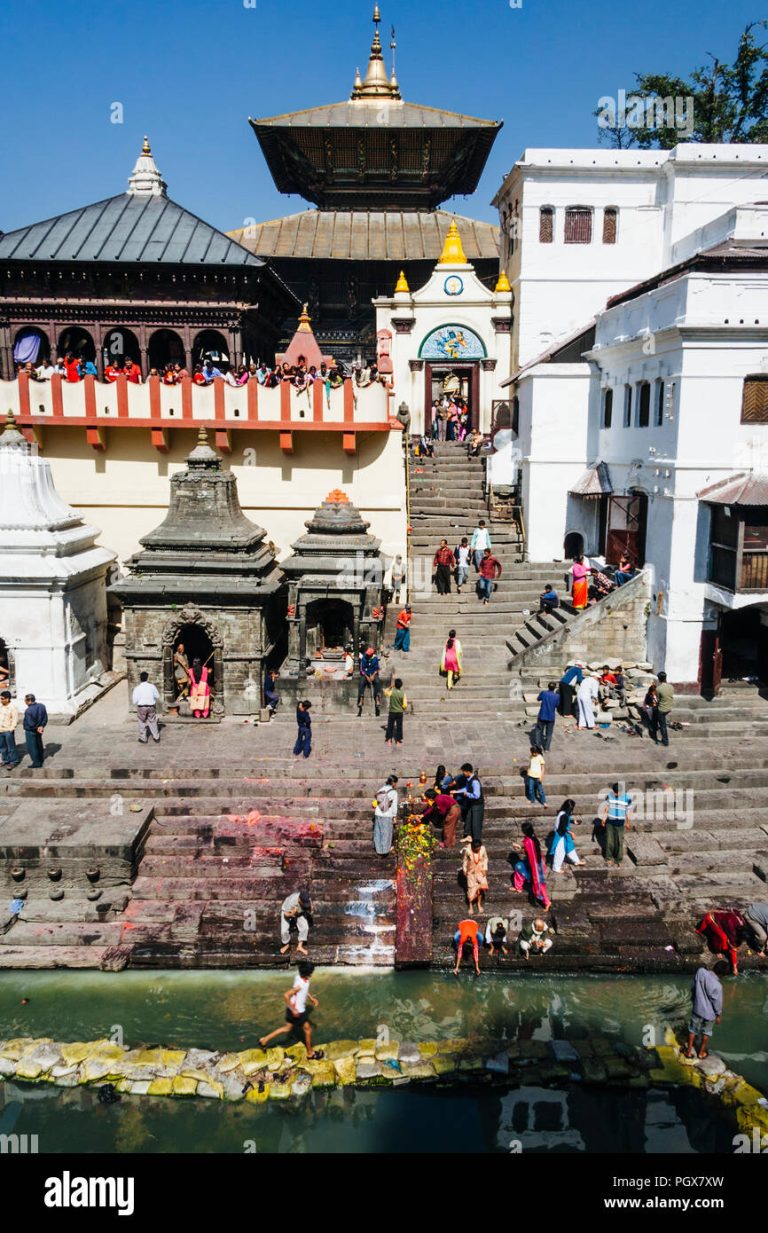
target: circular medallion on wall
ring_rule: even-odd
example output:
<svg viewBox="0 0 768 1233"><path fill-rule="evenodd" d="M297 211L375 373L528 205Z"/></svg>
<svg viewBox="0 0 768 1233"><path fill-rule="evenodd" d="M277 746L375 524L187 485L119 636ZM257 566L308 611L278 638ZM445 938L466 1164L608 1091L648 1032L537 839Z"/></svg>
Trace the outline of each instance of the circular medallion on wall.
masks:
<svg viewBox="0 0 768 1233"><path fill-rule="evenodd" d="M458 275L454 274L449 276L445 279L444 286L444 290L447 295L452 296L457 296L461 295L464 289L463 279Z"/></svg>

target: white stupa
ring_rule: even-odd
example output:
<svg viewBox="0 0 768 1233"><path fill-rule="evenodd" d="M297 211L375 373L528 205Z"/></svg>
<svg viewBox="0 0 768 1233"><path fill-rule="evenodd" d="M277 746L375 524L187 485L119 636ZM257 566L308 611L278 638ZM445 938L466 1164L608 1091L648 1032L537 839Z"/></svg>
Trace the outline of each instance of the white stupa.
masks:
<svg viewBox="0 0 768 1233"><path fill-rule="evenodd" d="M11 689L20 704L30 691L47 707L50 715L73 716L102 690L107 666L106 574L117 558L114 553L95 544L99 529L86 525L82 517L62 500L55 489L49 463L39 456L17 428L11 412L0 438L0 650L7 652L11 674Z"/></svg>

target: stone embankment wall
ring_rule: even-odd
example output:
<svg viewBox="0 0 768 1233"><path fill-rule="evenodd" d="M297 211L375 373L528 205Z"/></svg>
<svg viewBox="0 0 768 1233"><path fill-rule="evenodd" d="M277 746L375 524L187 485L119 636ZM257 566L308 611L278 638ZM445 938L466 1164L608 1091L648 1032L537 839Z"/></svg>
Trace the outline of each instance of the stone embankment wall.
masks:
<svg viewBox="0 0 768 1233"><path fill-rule="evenodd" d="M762 1093L733 1072L715 1054L702 1063L684 1061L670 1034L667 1044L654 1049L630 1046L620 1041L596 1037L574 1043L566 1040L505 1042L458 1039L421 1043L341 1040L322 1045L323 1059L310 1060L302 1043L289 1048L251 1049L236 1053L156 1048L129 1049L104 1039L93 1042L57 1043L47 1038L0 1041L0 1078L66 1087L113 1085L119 1092L141 1096L197 1097L258 1103L304 1097L311 1089L342 1086L387 1087L416 1082L446 1085L467 1082L516 1087L519 1083L558 1086L569 1083L633 1088L690 1085L710 1092L733 1110L741 1131L768 1131L768 1102Z"/></svg>
<svg viewBox="0 0 768 1233"><path fill-rule="evenodd" d="M627 583L598 603L588 608L527 651L517 656L511 665L514 672L533 673L573 661L605 663L609 658L625 663L647 661L647 628L650 599L650 575L645 573Z"/></svg>

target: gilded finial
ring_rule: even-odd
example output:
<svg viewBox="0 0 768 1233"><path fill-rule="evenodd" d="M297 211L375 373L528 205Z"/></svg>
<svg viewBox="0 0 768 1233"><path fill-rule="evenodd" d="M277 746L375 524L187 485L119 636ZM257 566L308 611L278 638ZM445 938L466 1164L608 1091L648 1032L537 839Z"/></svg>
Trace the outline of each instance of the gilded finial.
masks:
<svg viewBox="0 0 768 1233"><path fill-rule="evenodd" d="M512 289L507 275L506 270L502 269L495 287L495 293L509 293Z"/></svg>
<svg viewBox="0 0 768 1233"><path fill-rule="evenodd" d="M409 293L410 289L404 270L401 270L395 288L395 294L402 293Z"/></svg>
<svg viewBox="0 0 768 1233"><path fill-rule="evenodd" d="M208 446L208 434L207 429L204 425L199 428L197 442L199 446Z"/></svg>
<svg viewBox="0 0 768 1233"><path fill-rule="evenodd" d="M12 430L16 428L16 421L15 416L13 410L9 408L7 413L6 422L6 426L5 426L8 430Z"/></svg>
<svg viewBox="0 0 768 1233"><path fill-rule="evenodd" d="M311 317L308 311L308 303L304 303L302 307L302 311L299 317L298 331L312 333L311 326Z"/></svg>
<svg viewBox="0 0 768 1233"><path fill-rule="evenodd" d="M141 150L142 155L151 155L151 149L147 135L145 135L143 141L142 152Z"/></svg>
<svg viewBox="0 0 768 1233"><path fill-rule="evenodd" d="M468 264L466 256L464 252L460 234L455 218L453 218L449 228L438 264Z"/></svg>

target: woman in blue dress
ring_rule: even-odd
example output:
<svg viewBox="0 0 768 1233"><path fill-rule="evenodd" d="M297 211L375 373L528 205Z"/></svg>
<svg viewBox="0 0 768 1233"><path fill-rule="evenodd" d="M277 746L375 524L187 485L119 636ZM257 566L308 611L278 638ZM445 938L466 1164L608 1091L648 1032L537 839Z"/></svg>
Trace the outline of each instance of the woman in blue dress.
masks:
<svg viewBox="0 0 768 1233"><path fill-rule="evenodd" d="M557 874L561 872L564 861L568 860L572 865L578 865L582 863L577 853L575 842L571 828L574 824L572 815L575 808L575 802L569 798L562 805L556 819L554 833L549 851L553 873Z"/></svg>

